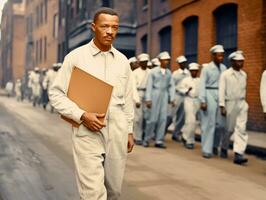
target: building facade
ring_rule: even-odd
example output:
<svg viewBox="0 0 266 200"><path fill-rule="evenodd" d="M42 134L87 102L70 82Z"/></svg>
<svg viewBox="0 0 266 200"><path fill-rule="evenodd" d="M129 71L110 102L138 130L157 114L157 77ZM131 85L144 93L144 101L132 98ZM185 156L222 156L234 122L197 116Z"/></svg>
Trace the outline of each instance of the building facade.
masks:
<svg viewBox="0 0 266 200"><path fill-rule="evenodd" d="M137 0L137 38L136 47L137 53L144 52L149 52L153 58L162 50L167 50L172 54L171 67L174 71L177 67L175 60L178 55L185 55L190 62L206 63L210 61L211 57L209 50L211 46L218 43L224 45L226 51L224 63L229 67L228 55L237 49L243 50L246 59L244 69L248 75L247 98L249 105L248 129L253 130L262 131L266 131L266 122L263 118L263 114L259 96L259 88L261 75L266 66L266 2L262 0L256 0L252 1L244 0L178 0Z"/></svg>
<svg viewBox="0 0 266 200"><path fill-rule="evenodd" d="M59 0L59 33L58 56L58 61L62 62L63 59L66 54L73 49L89 42L93 38L93 33L90 28L94 13L98 8L103 7L109 7L113 8L119 12L120 16L120 25L118 34L114 44L115 47L122 52L128 57L135 55L135 33L136 24L135 1L127 0L122 1L114 0L74 0L70 1L66 0Z"/></svg>
<svg viewBox="0 0 266 200"><path fill-rule="evenodd" d="M26 60L25 64L26 70L30 70L35 67L44 68L48 68L52 66L52 64L57 62L58 33L58 21L59 17L58 14L58 10L59 0L26 0L26 17L25 15L26 23L26 35L25 40L27 41L27 45L24 56L25 56Z"/></svg>
<svg viewBox="0 0 266 200"><path fill-rule="evenodd" d="M2 88L9 81L14 81L17 79L22 77L24 72L24 65L25 59L24 55L25 43L24 36L25 38L25 1L21 0L21 1L17 0L15 1L9 0L5 5L2 12L1 27L1 43L0 49L1 54L0 71L1 78L0 76L1 84Z"/></svg>

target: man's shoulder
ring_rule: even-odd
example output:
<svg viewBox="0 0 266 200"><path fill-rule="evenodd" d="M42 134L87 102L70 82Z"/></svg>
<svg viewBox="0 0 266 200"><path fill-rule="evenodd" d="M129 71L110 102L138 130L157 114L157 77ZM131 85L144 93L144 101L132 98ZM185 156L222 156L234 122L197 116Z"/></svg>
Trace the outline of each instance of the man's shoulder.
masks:
<svg viewBox="0 0 266 200"><path fill-rule="evenodd" d="M113 52L115 55L113 56L117 56L118 59L122 59L121 60L126 62L129 63L128 59L127 58L123 53L116 49L117 48L112 47Z"/></svg>
<svg viewBox="0 0 266 200"><path fill-rule="evenodd" d="M69 58L73 57L80 56L81 53L84 52L88 52L88 46L89 48L88 44L89 46L88 42L87 44L83 45L72 50L65 56Z"/></svg>

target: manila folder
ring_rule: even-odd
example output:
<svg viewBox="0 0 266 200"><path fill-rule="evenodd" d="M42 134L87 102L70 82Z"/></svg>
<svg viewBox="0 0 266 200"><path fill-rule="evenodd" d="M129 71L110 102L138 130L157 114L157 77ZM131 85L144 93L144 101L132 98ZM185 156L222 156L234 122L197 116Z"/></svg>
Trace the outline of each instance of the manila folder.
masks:
<svg viewBox="0 0 266 200"><path fill-rule="evenodd" d="M68 90L67 94L68 98L78 105L82 109L87 112L100 114L107 113L108 108L112 93L113 86L99 79L84 71L77 67L74 67L71 76ZM80 125L73 120L61 115L61 118L72 124L73 127L78 127ZM99 118L99 120L103 122L105 118Z"/></svg>

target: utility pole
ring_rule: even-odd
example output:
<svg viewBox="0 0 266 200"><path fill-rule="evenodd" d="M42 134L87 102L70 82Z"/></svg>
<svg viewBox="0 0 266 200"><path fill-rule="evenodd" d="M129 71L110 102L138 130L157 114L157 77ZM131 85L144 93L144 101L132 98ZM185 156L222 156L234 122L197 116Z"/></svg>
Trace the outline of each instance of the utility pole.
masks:
<svg viewBox="0 0 266 200"><path fill-rule="evenodd" d="M152 34L152 25L151 27L152 23L152 0L148 0L148 6L147 10L148 8L147 12L148 10L147 15L148 13L147 20L147 27L148 29L147 34L148 32L147 37L147 43L148 49L147 47L148 52L147 53L151 56L152 47L151 49Z"/></svg>

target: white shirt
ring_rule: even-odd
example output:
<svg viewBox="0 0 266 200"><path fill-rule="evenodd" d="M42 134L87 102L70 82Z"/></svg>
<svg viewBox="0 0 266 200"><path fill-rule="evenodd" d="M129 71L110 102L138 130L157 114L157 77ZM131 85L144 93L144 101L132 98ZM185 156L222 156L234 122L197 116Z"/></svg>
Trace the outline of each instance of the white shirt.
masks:
<svg viewBox="0 0 266 200"><path fill-rule="evenodd" d="M134 116L133 99L132 90L133 92L132 73L128 60L125 56L113 47L107 52L103 52L98 49L92 40L91 42L76 49L69 53L65 58L61 68L60 69L49 92L49 96L53 107L61 114L81 124L81 117L85 111L81 109L67 97L67 91L73 67L77 67L106 82L114 86L108 110L107 115L116 115L111 112L120 108L124 112L127 122L127 129L128 133L133 133L133 120Z"/></svg>
<svg viewBox="0 0 266 200"><path fill-rule="evenodd" d="M180 83L179 91L183 94L185 95L188 92L189 88L192 88L187 95L190 97L195 98L197 98L199 94L199 87L200 79L198 77L194 78L191 77L191 76L187 76L189 77L184 78Z"/></svg>
<svg viewBox="0 0 266 200"><path fill-rule="evenodd" d="M172 75L175 87L175 90L179 92L179 87L181 82L184 78L189 77L191 76L189 70L185 69L184 70L180 68L179 69L174 71Z"/></svg>
<svg viewBox="0 0 266 200"><path fill-rule="evenodd" d="M260 88L260 93L261 103L263 108L263 112L266 113L266 70L265 70L262 75L261 79Z"/></svg>
<svg viewBox="0 0 266 200"><path fill-rule="evenodd" d="M246 97L246 88L247 76L245 72L243 70L237 71L232 68L230 68L226 70L221 74L219 84L219 105L221 106L225 106L225 101L236 100L244 100Z"/></svg>
<svg viewBox="0 0 266 200"><path fill-rule="evenodd" d="M162 68L161 67L161 71L164 76L166 72L166 69Z"/></svg>
<svg viewBox="0 0 266 200"><path fill-rule="evenodd" d="M142 97L143 99L144 95L146 88L148 75L150 71L150 69L148 68L145 70L141 69L141 66L133 71L133 75L134 79L133 78L134 89L133 96L134 100L136 103L140 103Z"/></svg>

